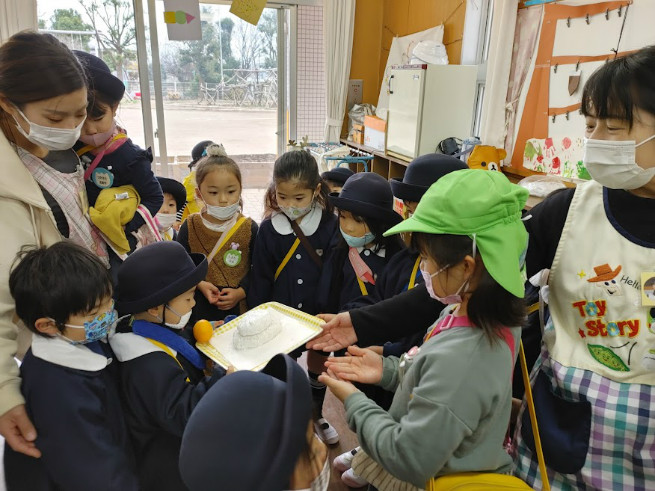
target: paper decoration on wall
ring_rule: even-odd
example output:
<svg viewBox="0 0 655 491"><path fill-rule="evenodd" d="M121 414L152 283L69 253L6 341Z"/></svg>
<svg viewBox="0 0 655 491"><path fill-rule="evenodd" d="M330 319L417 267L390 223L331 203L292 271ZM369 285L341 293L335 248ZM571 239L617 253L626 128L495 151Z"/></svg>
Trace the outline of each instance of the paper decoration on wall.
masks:
<svg viewBox="0 0 655 491"><path fill-rule="evenodd" d="M592 179L583 163L583 138L555 137L551 137L544 139L530 139L526 141L523 159L523 167L535 171L568 178L586 179Z"/></svg>
<svg viewBox="0 0 655 491"><path fill-rule="evenodd" d="M231 13L256 27L268 0L233 0L230 10Z"/></svg>
<svg viewBox="0 0 655 491"><path fill-rule="evenodd" d="M558 0L527 0L523 3L526 7L543 4L553 2Z"/></svg>
<svg viewBox="0 0 655 491"><path fill-rule="evenodd" d="M168 32L168 39L172 41L193 40L198 40L202 39L199 2L198 0L164 0L164 20L166 24Z"/></svg>
<svg viewBox="0 0 655 491"><path fill-rule="evenodd" d="M571 96L576 92L580 85L581 77L581 71L577 71L570 75L569 74L568 85L568 91Z"/></svg>

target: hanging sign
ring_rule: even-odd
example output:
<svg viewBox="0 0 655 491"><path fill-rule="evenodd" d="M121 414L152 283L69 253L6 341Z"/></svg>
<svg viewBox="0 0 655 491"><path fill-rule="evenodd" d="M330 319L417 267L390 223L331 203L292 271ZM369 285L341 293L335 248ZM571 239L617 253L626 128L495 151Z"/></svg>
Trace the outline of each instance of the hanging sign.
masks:
<svg viewBox="0 0 655 491"><path fill-rule="evenodd" d="M193 40L198 40L202 39L200 15L199 0L164 0L164 20L166 24L168 32L168 39L172 41Z"/></svg>
<svg viewBox="0 0 655 491"><path fill-rule="evenodd" d="M249 23L255 26L257 25L268 0L233 0L230 10L231 13Z"/></svg>

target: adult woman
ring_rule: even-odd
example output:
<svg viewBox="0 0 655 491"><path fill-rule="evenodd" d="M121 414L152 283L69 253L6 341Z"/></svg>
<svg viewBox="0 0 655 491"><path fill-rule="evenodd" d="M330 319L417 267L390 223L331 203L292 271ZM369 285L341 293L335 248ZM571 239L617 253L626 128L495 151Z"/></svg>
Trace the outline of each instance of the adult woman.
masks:
<svg viewBox="0 0 655 491"><path fill-rule="evenodd" d="M655 415L655 311L642 294L642 285L655 269L655 67L655 45L607 63L589 78L583 93L582 110L586 117L585 165L595 180L552 196L531 210L529 219L524 222L530 236L527 258L528 276L549 269L549 307L551 316L545 330L543 348L532 377L542 443L553 489L649 489L655 480L655 426L651 423ZM541 486L529 421L524 411L517 432L517 474L538 490ZM341 313L331 323L332 331L313 344L314 349L330 349L360 336L351 328L356 319ZM415 292L412 298L419 299L421 292Z"/></svg>
<svg viewBox="0 0 655 491"><path fill-rule="evenodd" d="M40 455L33 442L37 433L25 413L17 368L13 358L20 350L17 338L23 338L12 320L14 305L8 287L9 272L19 250L26 245L46 246L67 237L88 248L106 261L106 248L86 218L84 184L77 157L70 149L79 137L86 116L87 94L85 73L75 56L61 43L52 36L23 31L11 37L0 49L0 155L2 159L3 178L0 182L0 228L3 234L3 246L0 253L0 432L12 448L33 456Z"/></svg>

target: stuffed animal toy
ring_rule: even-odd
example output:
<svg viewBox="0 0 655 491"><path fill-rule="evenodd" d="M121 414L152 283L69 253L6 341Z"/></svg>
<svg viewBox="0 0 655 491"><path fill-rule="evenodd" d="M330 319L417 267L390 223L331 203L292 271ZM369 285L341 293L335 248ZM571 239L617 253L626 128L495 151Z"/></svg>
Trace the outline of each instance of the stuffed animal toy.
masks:
<svg viewBox="0 0 655 491"><path fill-rule="evenodd" d="M477 169L499 171L501 170L501 162L507 155L506 150L487 145L476 145L468 158L467 163L470 169Z"/></svg>

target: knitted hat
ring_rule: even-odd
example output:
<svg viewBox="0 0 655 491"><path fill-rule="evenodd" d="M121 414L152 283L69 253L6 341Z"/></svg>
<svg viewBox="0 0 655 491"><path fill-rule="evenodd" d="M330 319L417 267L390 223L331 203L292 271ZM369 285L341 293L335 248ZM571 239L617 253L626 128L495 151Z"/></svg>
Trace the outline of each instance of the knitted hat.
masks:
<svg viewBox="0 0 655 491"><path fill-rule="evenodd" d="M194 409L185 428L180 451L179 463L182 479L190 491L212 491L219 490L242 491L278 491L287 488L292 473L303 449L307 447L307 427L311 417L311 392L306 374L302 368L287 355L279 354L270 360L262 372L240 371L222 378L209 389Z"/></svg>
<svg viewBox="0 0 655 491"><path fill-rule="evenodd" d="M431 186L419 202L414 215L386 232L385 236L403 232L420 232L430 234L443 234L466 235L474 239L487 271L501 286L514 295L522 298L524 294L524 265L528 236L521 219L521 213L529 194L526 189L510 182L503 173L468 169L449 173Z"/></svg>
<svg viewBox="0 0 655 491"><path fill-rule="evenodd" d="M393 195L388 181L379 175L371 172L358 173L347 179L340 193L331 193L328 198L334 206L341 210L348 211L356 215L379 220L389 224L395 224L401 221L402 217L393 210Z"/></svg>
<svg viewBox="0 0 655 491"><path fill-rule="evenodd" d="M205 256L201 254L188 254L182 245L174 241L163 241L148 245L137 250L128 257L120 266L118 272L118 282L116 298L116 309L123 315L144 312L150 308L165 304L195 286L206 277L208 266Z"/></svg>
<svg viewBox="0 0 655 491"><path fill-rule="evenodd" d="M157 180L158 180L161 187L163 193L168 193L172 195L176 202L176 207L178 212L183 209L186 203L187 195L186 189L183 184L176 180L168 178L157 176Z"/></svg>
<svg viewBox="0 0 655 491"><path fill-rule="evenodd" d="M431 185L447 174L451 172L468 168L466 164L459 159L448 155L432 153L420 156L415 159L408 165L403 178L392 178L390 182L393 193L395 197L401 200L413 202L419 202L422 197Z"/></svg>
<svg viewBox="0 0 655 491"><path fill-rule="evenodd" d="M123 254L129 252L130 247L123 227L132 220L140 203L140 198L133 185L126 185L124 186L102 189L99 194L94 205L89 208L89 218L98 229L111 241L112 245L118 253Z"/></svg>
<svg viewBox="0 0 655 491"><path fill-rule="evenodd" d="M112 74L107 64L101 59L91 54L77 50L72 50L84 68L88 79L89 88L97 91L108 96L113 100L120 101L125 93L125 86L123 82Z"/></svg>
<svg viewBox="0 0 655 491"><path fill-rule="evenodd" d="M329 171L323 172L321 175L322 179L332 181L341 184L343 186L348 178L353 175L355 175L353 171L346 167L337 167Z"/></svg>

